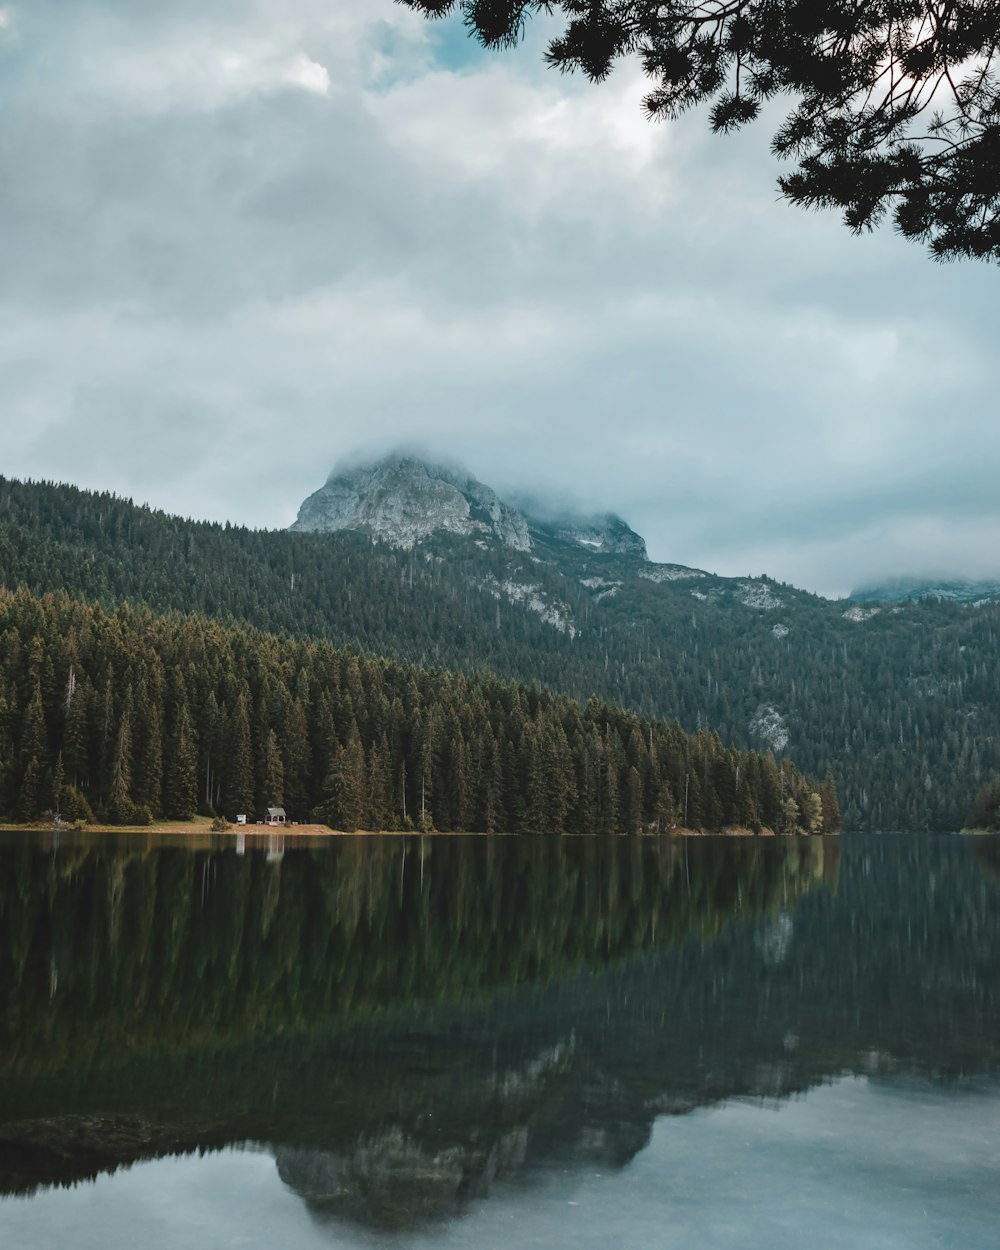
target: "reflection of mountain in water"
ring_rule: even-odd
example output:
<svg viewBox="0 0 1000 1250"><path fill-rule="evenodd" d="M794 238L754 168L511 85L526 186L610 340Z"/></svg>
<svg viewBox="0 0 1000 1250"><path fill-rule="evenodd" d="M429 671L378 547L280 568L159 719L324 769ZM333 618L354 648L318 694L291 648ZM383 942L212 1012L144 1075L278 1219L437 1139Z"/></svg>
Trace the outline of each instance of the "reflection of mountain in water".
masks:
<svg viewBox="0 0 1000 1250"><path fill-rule="evenodd" d="M321 1220L349 1219L384 1228L409 1227L459 1214L471 1201L487 1197L498 1183L523 1183L543 1168L589 1165L620 1168L648 1143L655 1111L634 1101L614 1075L593 1071L572 1036L516 1066L483 1071L472 1052L462 1059L451 1050L442 1055L439 1069L415 1078L410 1112L401 1111L399 1119L377 1126L377 1117L368 1117L372 1127L344 1149L278 1146L275 1154L281 1179L304 1198L312 1213Z"/></svg>
<svg viewBox="0 0 1000 1250"><path fill-rule="evenodd" d="M808 886L837 879L829 843L494 843L437 841L423 871L423 891L443 890L436 906L418 907L419 842L411 841L401 874L402 846L359 841L330 856L287 854L281 866L230 856L17 856L5 865L24 902L5 912L4 1019L24 1023L9 1030L0 1071L0 1180L7 1191L110 1167L109 1154L66 1147L79 1116L125 1125L141 1116L145 1139L122 1138L118 1162L180 1148L253 1140L273 1148L281 1176L319 1219L401 1229L448 1218L502 1184L521 1184L546 1167L621 1166L646 1144L655 1118L736 1096L780 1098L847 1071L950 1076L996 1070L1000 1047L1000 924L995 886L983 877L967 842L894 840L845 841L836 892ZM59 945L60 909L77 918L103 907L103 946ZM148 915L137 881L156 885L145 955L134 960L134 921ZM124 1020L135 1049L100 1052L98 1043ZM296 923L288 900L327 899ZM287 1003L297 1004L293 1030L279 1029ZM245 957L250 929L268 932ZM31 1162L17 1151L26 1138L36 1143ZM34 1040L32 1052L11 1044L21 1034ZM64 1044L67 1027L77 1032L77 1051ZM172 972L168 954L185 949Z"/></svg>
<svg viewBox="0 0 1000 1250"><path fill-rule="evenodd" d="M526 1131L514 1129L486 1147L461 1149L458 1145L431 1154L393 1126L377 1137L365 1139L348 1156L291 1147L278 1147L275 1160L282 1181L303 1197L313 1215L323 1220L345 1218L385 1228L410 1227L456 1214L470 1198L487 1196L497 1179L502 1179L523 1166L525 1159Z"/></svg>
<svg viewBox="0 0 1000 1250"><path fill-rule="evenodd" d="M614 1075L593 1071L572 1037L527 1061L522 1067L477 1073L474 1063L438 1073L423 1085L424 1102L414 1114L364 1134L345 1150L280 1146L275 1151L281 1180L303 1197L314 1216L323 1221L346 1219L384 1228L411 1227L457 1215L472 1201L487 1197L498 1183L523 1183L544 1168L589 1165L620 1168L648 1143L655 1109L635 1103Z"/></svg>
<svg viewBox="0 0 1000 1250"><path fill-rule="evenodd" d="M86 1176L120 1162L201 1144L253 1139L289 1148L324 1152L323 1166L305 1168L314 1206L376 1211L377 1177L418 1177L439 1200L462 1201L518 1166L520 1142L550 1142L578 1096L572 1014L605 969L692 939L710 940L739 918L777 916L823 879L835 880L839 843L817 840L681 842L666 839L350 839L274 857L143 848L132 842L63 844L52 853L0 845L2 879L16 883L0 916L0 1184L9 1189ZM590 1148L613 1137L606 1117L595 1113L581 1131ZM649 1132L644 1120L611 1154L624 1159Z"/></svg>

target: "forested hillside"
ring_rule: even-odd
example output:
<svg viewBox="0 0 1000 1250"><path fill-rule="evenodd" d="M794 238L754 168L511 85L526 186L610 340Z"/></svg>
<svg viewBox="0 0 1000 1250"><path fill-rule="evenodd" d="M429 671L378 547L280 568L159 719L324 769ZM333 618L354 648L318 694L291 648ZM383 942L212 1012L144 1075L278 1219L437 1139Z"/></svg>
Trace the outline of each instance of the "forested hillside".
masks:
<svg viewBox="0 0 1000 1250"><path fill-rule="evenodd" d="M847 828L959 828L975 791L1000 765L1000 606L923 602L882 606L830 602L762 578L730 579L550 541L529 553L438 535L405 552L353 533L313 534L256 531L176 519L106 494L89 494L70 487L0 481L0 583L41 592L59 590L110 609L122 601L197 613L430 665L540 682L585 702L593 694L650 718L677 719L685 730L715 730L727 745L785 751L811 776L835 775Z"/></svg>
<svg viewBox="0 0 1000 1250"><path fill-rule="evenodd" d="M293 820L312 816L343 829L429 828L542 833L634 833L681 824L714 830L733 825L824 833L840 822L832 782L809 784L787 760L726 748L707 730L691 737L662 721L655 724L593 698L586 704L490 676L465 677L339 650L326 641L296 641L191 615L156 616L147 608L120 607L112 615L59 594L38 599L25 590L0 596L0 812L32 821L48 810L83 819L95 811L115 823L144 823L160 813L182 820L198 810L255 816L271 805L286 805Z"/></svg>

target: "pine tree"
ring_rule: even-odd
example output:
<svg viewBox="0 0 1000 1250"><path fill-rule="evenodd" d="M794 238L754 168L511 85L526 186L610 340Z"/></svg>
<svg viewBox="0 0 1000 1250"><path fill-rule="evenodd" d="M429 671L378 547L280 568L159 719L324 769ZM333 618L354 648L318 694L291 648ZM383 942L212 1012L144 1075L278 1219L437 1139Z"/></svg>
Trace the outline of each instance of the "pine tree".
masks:
<svg viewBox="0 0 1000 1250"><path fill-rule="evenodd" d="M676 826L678 817L676 802L668 782L662 781L657 788L654 804L654 822L657 833L667 833Z"/></svg>
<svg viewBox="0 0 1000 1250"><path fill-rule="evenodd" d="M383 737L381 749L376 743L372 743L367 753L366 770L366 828L376 831L385 830L389 824L389 790L385 761L387 745Z"/></svg>
<svg viewBox="0 0 1000 1250"><path fill-rule="evenodd" d="M300 699L296 698L288 704L282 723L281 748L284 772L284 795L289 809L297 813L305 812L309 805L309 780L312 770L312 762L307 721L305 708Z"/></svg>
<svg viewBox="0 0 1000 1250"><path fill-rule="evenodd" d="M780 831L787 834L795 833L799 825L800 811L798 803L792 798L788 797L782 802Z"/></svg>
<svg viewBox="0 0 1000 1250"><path fill-rule="evenodd" d="M163 751L160 708L150 701L146 683L140 683L136 706L136 725L139 737L136 750L136 763L134 772L133 793L137 804L148 808L154 816L162 811Z"/></svg>
<svg viewBox="0 0 1000 1250"><path fill-rule="evenodd" d="M335 764L330 781L331 797L329 808L334 826L350 833L363 826L365 821L365 753L358 736L354 735L346 745L338 748Z"/></svg>
<svg viewBox="0 0 1000 1250"><path fill-rule="evenodd" d="M34 692L25 712L21 738L21 758L28 762L33 758L42 766L48 756L48 741L42 699L40 683L36 682Z"/></svg>
<svg viewBox="0 0 1000 1250"><path fill-rule="evenodd" d="M823 829L827 831L838 831L841 826L841 813L836 792L836 784L832 775L828 772L818 789L822 805L823 817Z"/></svg>
<svg viewBox="0 0 1000 1250"><path fill-rule="evenodd" d="M263 807L280 806L284 804L284 768L276 734L273 729L268 731L263 747L261 767Z"/></svg>
<svg viewBox="0 0 1000 1250"><path fill-rule="evenodd" d="M250 723L247 699L242 691L238 697L231 730L231 742L226 791L226 803L230 815L245 814L252 817L256 812L255 788Z"/></svg>
<svg viewBox="0 0 1000 1250"><path fill-rule="evenodd" d="M130 792L131 782L131 686L127 692L118 732L116 744L112 760L112 770L109 788L109 813L112 823L130 823L134 814Z"/></svg>
<svg viewBox="0 0 1000 1250"><path fill-rule="evenodd" d="M107 798L107 787L113 771L113 759L116 734L113 681L111 673L106 673L99 689L100 702L98 752L99 782L98 804L103 807Z"/></svg>
<svg viewBox="0 0 1000 1250"><path fill-rule="evenodd" d="M444 794L439 802L439 814L443 814L443 825L454 830L467 830L470 826L470 786L468 774L467 752L460 725L454 718L445 756L445 776L447 780Z"/></svg>
<svg viewBox="0 0 1000 1250"><path fill-rule="evenodd" d="M88 752L89 725L88 708L91 692L89 683L78 678L75 672L71 669L71 679L68 683L65 707L65 725L63 741L63 754L67 778L74 788L87 788L90 782Z"/></svg>
<svg viewBox="0 0 1000 1250"><path fill-rule="evenodd" d="M430 707L420 720L415 733L417 756L417 767L415 775L418 805L417 826L423 831L429 831L434 828L434 782L439 749L437 743L436 727L434 709Z"/></svg>
<svg viewBox="0 0 1000 1250"><path fill-rule="evenodd" d="M57 815L61 815L65 786L65 775L61 751L57 756L52 773L51 796L51 809Z"/></svg>
<svg viewBox="0 0 1000 1250"><path fill-rule="evenodd" d="M641 778L638 770L634 765L629 767L626 779L623 809L623 832L630 835L635 835L641 832L642 826L642 797L643 791Z"/></svg>
<svg viewBox="0 0 1000 1250"><path fill-rule="evenodd" d="M34 821L41 815L43 778L42 770L37 757L32 756L24 770L20 783L18 805L18 819L27 822Z"/></svg>
<svg viewBox="0 0 1000 1250"><path fill-rule="evenodd" d="M562 834L566 832L569 815L576 798L576 787L572 755L562 726L549 724L544 731L541 746L541 757L543 804L543 822L545 831L554 834Z"/></svg>
<svg viewBox="0 0 1000 1250"><path fill-rule="evenodd" d="M197 810L198 773L198 759L193 727L186 699L181 688L174 710L174 722L169 735L164 790L164 810L168 818L176 820L190 820Z"/></svg>
<svg viewBox="0 0 1000 1250"><path fill-rule="evenodd" d="M493 833L508 828L503 805L504 785L502 753L492 730L487 725L482 784L483 788L482 810L483 814L482 827L487 833Z"/></svg>

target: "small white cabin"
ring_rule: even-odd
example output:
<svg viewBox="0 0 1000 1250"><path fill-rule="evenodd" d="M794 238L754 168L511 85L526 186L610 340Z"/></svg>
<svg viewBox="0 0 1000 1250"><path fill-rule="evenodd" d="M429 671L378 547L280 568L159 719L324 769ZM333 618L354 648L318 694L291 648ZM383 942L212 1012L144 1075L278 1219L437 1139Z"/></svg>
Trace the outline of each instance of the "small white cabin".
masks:
<svg viewBox="0 0 1000 1250"><path fill-rule="evenodd" d="M237 814L236 819L236 823L239 825L247 825L247 817L245 813L243 814Z"/></svg>

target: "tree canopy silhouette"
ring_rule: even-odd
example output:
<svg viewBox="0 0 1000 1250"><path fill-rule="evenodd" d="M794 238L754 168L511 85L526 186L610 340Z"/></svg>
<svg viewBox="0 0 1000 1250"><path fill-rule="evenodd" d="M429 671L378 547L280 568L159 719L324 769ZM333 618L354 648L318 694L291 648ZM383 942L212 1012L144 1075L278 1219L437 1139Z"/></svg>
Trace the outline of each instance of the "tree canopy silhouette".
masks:
<svg viewBox="0 0 1000 1250"><path fill-rule="evenodd" d="M581 70L594 82L604 79L620 58L636 55L653 84L643 103L650 118L675 118L693 105L709 103L712 130L725 133L756 119L765 101L784 95L795 101L771 142L775 156L798 163L777 180L785 197L802 206L839 208L854 233L872 229L888 215L902 236L927 243L934 258L977 257L1000 262L1000 87L997 80L1000 0L403 0L399 2L438 18L459 9L470 32L486 47L512 46L521 38L527 19L540 13L565 15L565 31L550 42L546 60L563 71Z"/></svg>

